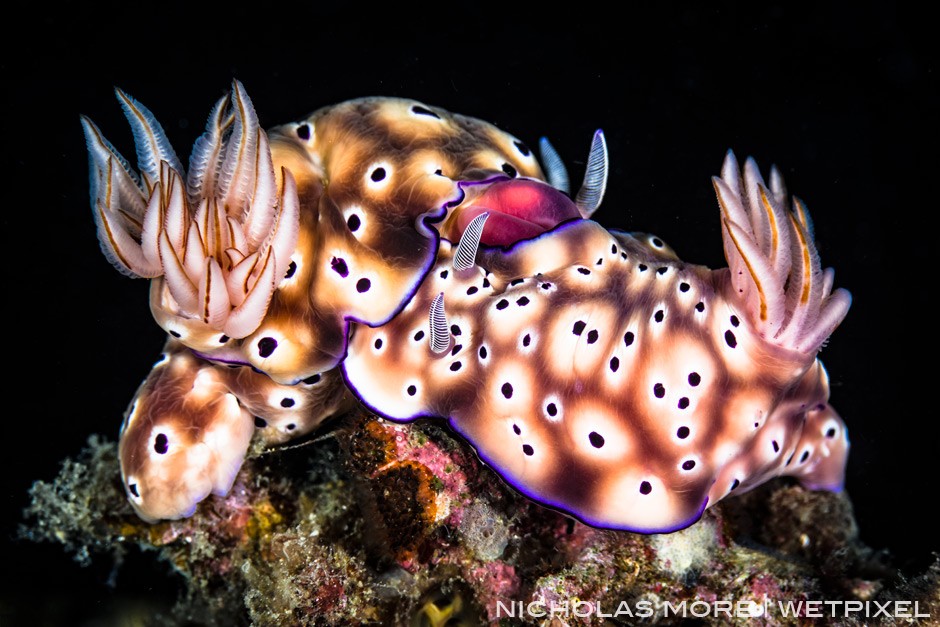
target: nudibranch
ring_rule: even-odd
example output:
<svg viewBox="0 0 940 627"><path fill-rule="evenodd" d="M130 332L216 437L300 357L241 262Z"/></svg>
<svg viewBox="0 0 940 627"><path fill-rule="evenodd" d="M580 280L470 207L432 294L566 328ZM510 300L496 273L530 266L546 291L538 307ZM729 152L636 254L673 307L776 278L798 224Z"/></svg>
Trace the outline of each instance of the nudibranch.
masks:
<svg viewBox="0 0 940 627"><path fill-rule="evenodd" d="M263 131L245 89L236 81L230 96L217 102L185 172L154 116L136 100L116 92L136 138L139 175L87 118L83 119L90 156L92 203L102 249L119 271L151 279L151 312L170 336L164 353L136 394L125 417L120 443L122 474L131 504L147 520L188 516L205 496L228 492L253 436L274 445L309 432L357 399L388 419L445 418L495 471L523 494L596 526L660 533L687 526L720 499L786 473L810 487L837 490L842 485L848 442L845 426L830 405L827 374L815 355L848 310L850 298L820 266L807 210L798 200L789 211L782 179L774 169L768 186L750 159L741 170L730 152L716 185L728 268L716 271L683 263L658 237L610 231L590 220L607 184L607 150L600 131L592 142L583 186L569 198L567 171L548 141L540 142L544 173L528 146L490 124L405 99L366 98L325 108L300 121Z"/></svg>
<svg viewBox="0 0 940 627"><path fill-rule="evenodd" d="M148 377L138 390L125 416L119 448L123 477L130 502L141 517L151 521L190 516L197 504L211 494L223 495L228 492L243 461L252 437L256 435L266 444L276 445L311 431L323 420L350 408L352 402L337 368L293 386L278 384L269 377L250 368L220 367L199 357L171 336Z"/></svg>

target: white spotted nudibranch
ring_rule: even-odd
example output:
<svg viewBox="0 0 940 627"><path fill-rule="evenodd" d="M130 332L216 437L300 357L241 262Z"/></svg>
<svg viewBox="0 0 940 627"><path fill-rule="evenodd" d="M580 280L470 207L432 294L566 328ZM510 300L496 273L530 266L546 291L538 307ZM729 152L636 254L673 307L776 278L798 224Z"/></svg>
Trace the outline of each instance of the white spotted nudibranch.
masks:
<svg viewBox="0 0 940 627"><path fill-rule="evenodd" d="M546 177L526 145L489 124L408 100L375 98L344 102L265 134L241 84L236 82L230 98L219 101L195 147L186 174L151 112L119 90L137 144L139 175L84 117L91 163L92 202L103 252L120 271L152 279L151 311L172 338L127 411L120 444L122 475L134 509L147 520L188 516L205 496L228 492L254 434L272 445L309 432L325 419L348 408L353 395L379 414L396 421L444 417L508 483L534 500L597 526L660 533L691 525L709 505L780 475L793 475L811 489L841 490L849 445L845 426L830 405L827 374L815 355L850 307L850 294L833 286L833 271L821 268L806 207L795 200L791 212L780 175L773 169L768 186L750 159L741 170L731 153L715 181L728 268L715 271L684 263L657 237L606 230L588 219L600 203L607 181L607 153L602 133L594 136L582 189L569 199L567 171L547 140L540 144Z"/></svg>

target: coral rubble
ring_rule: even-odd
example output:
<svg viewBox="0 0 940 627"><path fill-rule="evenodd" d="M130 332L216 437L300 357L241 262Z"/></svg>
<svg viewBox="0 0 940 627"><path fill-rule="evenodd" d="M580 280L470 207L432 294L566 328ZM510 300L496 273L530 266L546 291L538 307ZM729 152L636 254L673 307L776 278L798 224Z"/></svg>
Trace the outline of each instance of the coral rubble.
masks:
<svg viewBox="0 0 940 627"><path fill-rule="evenodd" d="M348 625L371 624L418 626L497 624L608 625L647 622L659 624L750 624L755 611L768 626L809 624L817 612L840 624L878 624L886 614L898 624L940 619L940 560L919 577L904 578L879 554L860 543L848 495L806 490L781 480L712 508L697 525L673 534L648 536L595 529L536 505L512 491L443 426L429 422L398 425L358 411L306 445L273 451L255 450L228 497L208 499L191 519L149 525L135 516L123 495L114 444L93 437L77 459L65 461L55 481L35 483L22 534L29 540L59 542L81 562L122 556L135 547L151 552L185 581L185 592L157 623L224 625ZM803 602L798 617L783 611ZM812 605L811 601L838 601L840 605Z"/></svg>

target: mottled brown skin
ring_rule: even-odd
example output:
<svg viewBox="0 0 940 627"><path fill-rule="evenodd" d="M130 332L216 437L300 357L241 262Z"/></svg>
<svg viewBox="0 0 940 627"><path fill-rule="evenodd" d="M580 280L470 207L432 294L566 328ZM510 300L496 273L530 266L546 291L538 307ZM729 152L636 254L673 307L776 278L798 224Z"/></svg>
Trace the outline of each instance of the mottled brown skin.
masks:
<svg viewBox="0 0 940 627"><path fill-rule="evenodd" d="M805 208L797 201L790 213L780 173L772 170L768 187L752 159L741 170L730 152L716 184L728 269L715 271L684 264L656 237L610 233L590 221L559 223L590 215L597 203L577 204L539 182L543 174L527 147L489 124L406 100L369 98L321 109L302 121L273 129L269 144L242 84L235 82L230 103L218 102L186 175L154 117L140 104L119 92L140 150L141 181L91 122L84 120L92 171L92 200L104 252L119 271L154 278L150 306L159 324L195 354L170 341L170 359L157 365L132 406L121 442L122 466L131 501L149 519L186 516L209 492L227 492L249 444L254 414L265 439L278 442L306 431L343 406L343 386L334 368L348 355L343 370L360 398L388 417L406 421L421 415L445 416L504 477L526 494L596 525L650 532L674 530L695 521L707 504L778 474L795 474L812 487L840 488L848 444L841 421L828 404L827 376L814 355L848 310L851 299L846 290L833 290L833 273L821 268ZM490 214L490 230L466 238L514 246L480 253L478 266L458 271L451 262L454 243L481 213ZM450 334L428 347L428 310L444 296ZM585 184L589 198L606 185L606 150L592 153Z"/></svg>
<svg viewBox="0 0 940 627"><path fill-rule="evenodd" d="M224 494L228 492L254 434L272 446L310 432L329 417L351 406L352 399L335 369L294 386L281 385L247 367L230 368L200 359L178 341L170 339L150 374L135 394L121 430L120 452L122 476L131 502L141 517L151 520L189 516L196 504L211 493Z"/></svg>
<svg viewBox="0 0 940 627"><path fill-rule="evenodd" d="M302 208L300 233L294 258L298 268L295 275L278 286L261 327L242 341L207 353L209 357L248 362L281 383L292 383L335 366L344 355L347 321L354 320L371 325L387 322L403 305L433 263L438 236L421 223L426 217L439 212L445 238L459 239L454 217L462 206L443 212L444 205L461 197L456 182L505 175L504 163L520 176L542 179L542 173L531 151L525 156L514 138L487 123L408 100L369 97L322 109L301 121L271 130L271 150L276 173L286 166L296 179ZM265 338L273 338L278 346L268 355L259 343ZM377 168L382 168L385 177L378 181L371 180ZM346 264L347 277L338 272L338 263ZM434 115L414 114L414 107Z"/></svg>
<svg viewBox="0 0 940 627"><path fill-rule="evenodd" d="M184 517L209 492L226 493L245 453L256 415L261 438L273 444L307 432L349 400L334 368L346 353L348 326L353 320L371 325L384 323L402 308L434 262L439 236L459 238L456 216L473 203L471 196L464 202L457 182L521 176L542 180L542 171L528 147L490 124L407 100L368 97L321 109L300 121L263 133L242 85L234 84L230 110L246 136L257 131L259 141L234 160L232 146L238 146L220 100L202 141L216 133L224 162L210 160L205 173L190 179L185 222L191 218L199 198L215 198L236 221L233 227L249 233L252 213L259 210L260 185L276 186L280 208L286 203L285 172L291 173L300 210L296 243L283 277L275 277L275 288L261 323L245 337L230 336L201 317L184 313L172 294L168 277L158 274L152 281L150 304L155 319L171 336L165 361L159 363L137 393L121 441L122 467L131 501L142 516L151 519ZM255 185L254 198L222 193L222 170L256 164L258 175L244 184ZM172 185L182 185L181 165L171 174L165 162L160 170L164 207ZM205 249L228 273L233 266L223 242ZM112 150L89 120L90 150L107 153ZM165 453L153 450L156 434L173 435ZM200 235L188 238L184 247L202 241L213 229L201 224ZM206 436L227 429L226 443L205 443ZM145 248L139 225L129 233ZM297 402L286 409L276 404L288 396ZM265 138L269 138L271 163L266 166ZM146 122L157 136L162 133L154 119ZM101 172L105 166L93 157L92 166ZM139 263L129 273L150 269Z"/></svg>
<svg viewBox="0 0 940 627"><path fill-rule="evenodd" d="M680 262L657 238L613 235L595 223L582 220L515 247L509 254L487 250L478 255L479 266L461 273L453 270L451 245L443 243L435 268L404 312L382 328L357 327L343 371L356 392L370 407L393 419L408 420L420 415L444 416L505 479L525 493L597 525L644 531L667 531L691 524L703 509L742 484L745 489L778 474L796 474L807 483L835 487L831 471L811 471L831 456L818 445L818 420L812 435L802 433L808 409L824 405L829 395L824 372L813 355L776 346L755 334L730 285L727 269L714 271ZM451 348L439 356L428 345L430 303L443 291ZM810 457L787 467L788 457L808 449ZM840 442L845 439L840 420L830 411L839 429ZM834 463L841 474L845 450Z"/></svg>

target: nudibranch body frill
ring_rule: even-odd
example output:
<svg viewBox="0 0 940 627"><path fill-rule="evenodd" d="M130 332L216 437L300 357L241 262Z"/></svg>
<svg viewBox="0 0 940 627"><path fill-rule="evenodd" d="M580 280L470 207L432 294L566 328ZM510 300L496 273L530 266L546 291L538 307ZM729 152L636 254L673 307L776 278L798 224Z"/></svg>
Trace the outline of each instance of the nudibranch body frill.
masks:
<svg viewBox="0 0 940 627"><path fill-rule="evenodd" d="M206 495L227 493L254 434L272 445L309 432L325 419L349 407L353 394L379 414L401 422L424 416L445 418L504 479L531 498L600 526L648 532L670 531L690 524L719 499L782 474L794 475L811 488L840 489L848 447L844 424L828 403L828 378L815 353L849 309L849 294L833 288L833 272L821 269L807 213L798 200L791 211L778 173L766 185L751 160L741 171L731 155L716 185L729 270L684 264L658 237L608 231L589 219L607 183L607 152L602 133L594 135L583 188L571 199L564 165L543 139L544 173L527 145L491 125L409 100L366 98L321 109L305 119L264 132L242 86L236 82L230 99L218 102L184 172L154 117L140 103L118 92L135 134L141 173L137 175L91 122L83 119L91 157L92 199L103 251L127 275L152 277L151 311L170 336L164 355L136 394L122 428L121 464L130 502L147 519L186 517Z"/></svg>

